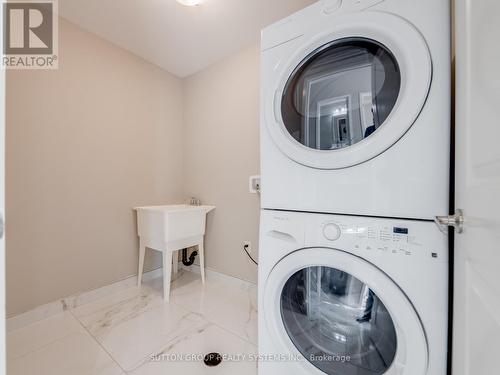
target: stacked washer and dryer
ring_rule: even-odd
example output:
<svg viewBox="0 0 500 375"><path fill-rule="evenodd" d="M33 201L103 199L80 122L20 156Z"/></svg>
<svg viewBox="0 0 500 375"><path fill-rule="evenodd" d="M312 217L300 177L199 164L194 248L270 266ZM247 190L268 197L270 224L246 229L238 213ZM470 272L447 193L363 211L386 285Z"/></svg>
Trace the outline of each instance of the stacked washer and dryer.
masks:
<svg viewBox="0 0 500 375"><path fill-rule="evenodd" d="M372 375L445 375L447 370L448 282L448 237L434 223L434 217L449 213L450 113L450 7L448 0L323 0L263 30L261 48L261 123L262 203L260 237L259 286L259 375L299 374Z"/></svg>

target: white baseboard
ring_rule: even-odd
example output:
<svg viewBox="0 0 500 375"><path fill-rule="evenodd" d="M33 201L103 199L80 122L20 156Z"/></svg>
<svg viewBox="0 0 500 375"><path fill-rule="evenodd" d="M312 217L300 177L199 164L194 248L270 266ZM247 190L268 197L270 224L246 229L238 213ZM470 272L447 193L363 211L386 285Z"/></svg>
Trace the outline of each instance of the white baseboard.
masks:
<svg viewBox="0 0 500 375"><path fill-rule="evenodd" d="M34 309L19 315L6 319L6 328L7 332L22 328L28 325L61 313L70 309L75 308L137 285L137 276L132 276L125 279L97 289L80 293L43 305L39 306ZM256 284L223 274L209 268L205 268L206 275L207 279L218 280L238 286L250 286ZM148 281L162 276L162 268L147 272L143 276L143 281ZM178 267L194 273L200 273L200 268L197 264L187 267L180 262Z"/></svg>
<svg viewBox="0 0 500 375"><path fill-rule="evenodd" d="M10 332L36 322L61 313L69 309L75 308L98 299L129 288L133 286L137 285L137 276L132 276L122 280L97 289L80 293L46 304L39 306L34 309L18 315L11 317L6 320L6 331ZM162 276L162 268L144 273L143 280L148 281Z"/></svg>
<svg viewBox="0 0 500 375"><path fill-rule="evenodd" d="M246 286L255 286L256 284L252 282L224 274L210 268L205 267L205 274L208 280L209 279L217 280L234 285L241 286L241 285ZM181 261L179 264L179 269L184 269L190 271L194 273L200 274L200 265L194 264L191 266L184 266Z"/></svg>

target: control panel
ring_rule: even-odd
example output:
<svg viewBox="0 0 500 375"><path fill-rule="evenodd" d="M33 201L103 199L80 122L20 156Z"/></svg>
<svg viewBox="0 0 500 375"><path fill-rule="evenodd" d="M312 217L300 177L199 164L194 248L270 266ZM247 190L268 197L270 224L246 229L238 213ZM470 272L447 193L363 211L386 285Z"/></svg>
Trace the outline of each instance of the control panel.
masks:
<svg viewBox="0 0 500 375"><path fill-rule="evenodd" d="M410 235L410 230L408 227L404 227L388 225L368 225L356 226L350 231L353 233L354 245L354 249L367 250L371 250L391 253L398 255L411 256L414 250L422 245L417 242L415 237Z"/></svg>
<svg viewBox="0 0 500 375"><path fill-rule="evenodd" d="M422 259L448 261L447 242L447 237L441 233L434 223L422 221L402 220L333 215L316 214L308 216L305 242L307 247L325 246L356 253L364 257L382 255L403 257L407 259Z"/></svg>
<svg viewBox="0 0 500 375"><path fill-rule="evenodd" d="M341 9L345 11L359 11L364 9L369 8L382 2L386 0L322 0L322 9L325 14L329 15L337 12Z"/></svg>

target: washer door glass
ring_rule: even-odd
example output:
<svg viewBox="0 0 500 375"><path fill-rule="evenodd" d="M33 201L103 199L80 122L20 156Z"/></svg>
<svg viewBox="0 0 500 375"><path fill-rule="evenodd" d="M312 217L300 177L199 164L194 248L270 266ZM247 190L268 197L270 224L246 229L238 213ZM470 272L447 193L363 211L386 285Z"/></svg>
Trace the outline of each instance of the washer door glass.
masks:
<svg viewBox="0 0 500 375"><path fill-rule="evenodd" d="M303 60L291 75L284 89L281 106L282 118L286 129L295 140L310 148L320 150L334 150L349 147L372 135L384 123L396 104L401 86L401 76L398 64L392 53L383 45L373 40L365 38L344 38L320 47Z"/></svg>
<svg viewBox="0 0 500 375"><path fill-rule="evenodd" d="M281 296L281 316L286 330L291 340L303 356L316 367L327 374L344 375L365 375L384 374L390 367L396 355L397 347L396 331L392 318L382 302L369 286L345 272L330 267L310 267L294 273L284 285Z"/></svg>

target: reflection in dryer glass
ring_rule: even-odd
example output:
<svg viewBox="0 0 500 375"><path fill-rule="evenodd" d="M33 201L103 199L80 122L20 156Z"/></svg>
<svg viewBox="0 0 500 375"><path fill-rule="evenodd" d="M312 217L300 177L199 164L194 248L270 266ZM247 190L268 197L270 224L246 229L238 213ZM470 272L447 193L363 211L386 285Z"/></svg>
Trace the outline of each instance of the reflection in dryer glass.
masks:
<svg viewBox="0 0 500 375"><path fill-rule="evenodd" d="M287 281L283 289L281 299L281 314L287 333L294 344L304 357L316 367L327 374L344 375L375 375L384 374L392 364L396 354L397 344L395 327L391 317L383 303L367 285L345 272L327 267L311 267L297 272Z"/></svg>
<svg viewBox="0 0 500 375"><path fill-rule="evenodd" d="M384 123L396 104L401 84L401 76L396 59L386 47L375 41L364 38L346 38L325 45L310 54L293 72L284 89L281 106L283 120L286 129L295 140L308 147L320 150L333 150L348 147L370 136Z"/></svg>

